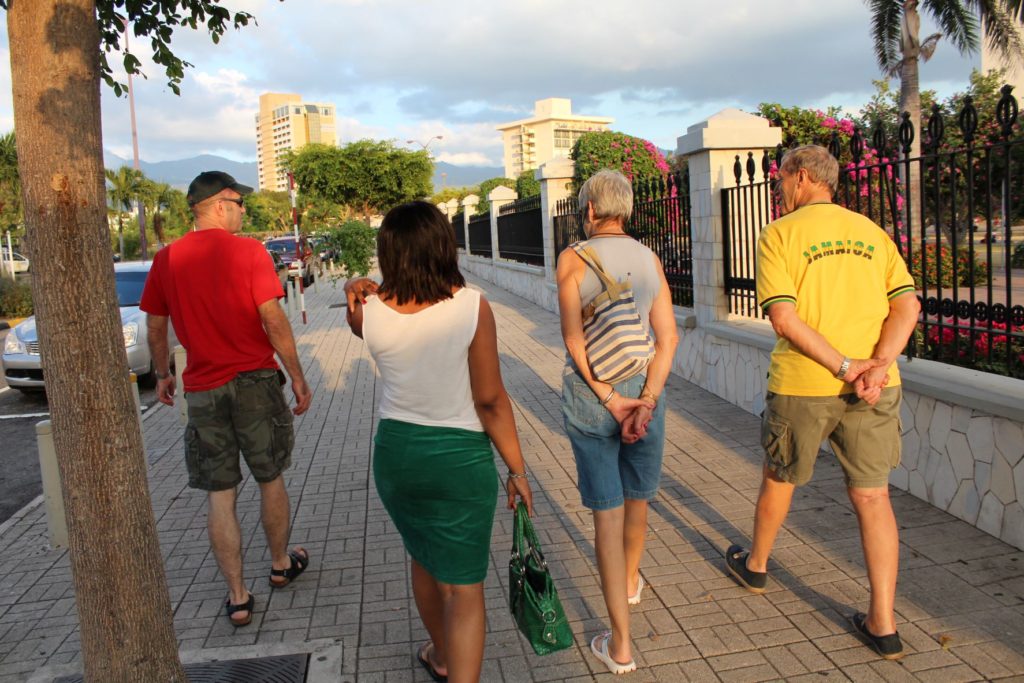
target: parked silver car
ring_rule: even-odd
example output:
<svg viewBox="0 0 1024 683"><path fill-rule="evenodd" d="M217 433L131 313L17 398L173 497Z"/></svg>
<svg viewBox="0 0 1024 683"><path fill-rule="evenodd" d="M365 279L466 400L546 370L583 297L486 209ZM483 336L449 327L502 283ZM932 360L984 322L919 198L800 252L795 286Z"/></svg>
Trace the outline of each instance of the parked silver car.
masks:
<svg viewBox="0 0 1024 683"><path fill-rule="evenodd" d="M152 262L115 263L115 281L123 328L123 332L129 368L138 375L141 381L151 381L153 366L146 338L146 314L138 308L145 282ZM23 391L39 391L44 389L44 376L34 315L12 329L7 334L1 358L5 381L10 387ZM172 327L169 331L169 343L172 350L178 343Z"/></svg>

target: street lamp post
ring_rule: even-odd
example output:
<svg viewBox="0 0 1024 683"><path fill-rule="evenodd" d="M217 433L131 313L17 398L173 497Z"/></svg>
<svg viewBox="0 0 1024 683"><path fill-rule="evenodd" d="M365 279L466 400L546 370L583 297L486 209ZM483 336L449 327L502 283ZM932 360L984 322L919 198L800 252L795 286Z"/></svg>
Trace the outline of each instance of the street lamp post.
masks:
<svg viewBox="0 0 1024 683"><path fill-rule="evenodd" d="M443 140L443 135L435 135L428 139L425 143L417 140L411 139L406 140L406 144L417 144L421 146L423 150L429 152L429 147L433 141L438 140Z"/></svg>

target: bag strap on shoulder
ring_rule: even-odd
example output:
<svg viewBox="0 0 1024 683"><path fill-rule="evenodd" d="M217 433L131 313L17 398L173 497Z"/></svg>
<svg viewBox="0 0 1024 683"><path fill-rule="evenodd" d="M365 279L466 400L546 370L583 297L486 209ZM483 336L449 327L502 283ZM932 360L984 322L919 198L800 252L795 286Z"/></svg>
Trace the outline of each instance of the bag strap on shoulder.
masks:
<svg viewBox="0 0 1024 683"><path fill-rule="evenodd" d="M584 242L578 242L571 245L574 250L580 257L595 273L601 281L611 298L618 298L619 292L623 289L623 285L618 282L605 271L595 250Z"/></svg>

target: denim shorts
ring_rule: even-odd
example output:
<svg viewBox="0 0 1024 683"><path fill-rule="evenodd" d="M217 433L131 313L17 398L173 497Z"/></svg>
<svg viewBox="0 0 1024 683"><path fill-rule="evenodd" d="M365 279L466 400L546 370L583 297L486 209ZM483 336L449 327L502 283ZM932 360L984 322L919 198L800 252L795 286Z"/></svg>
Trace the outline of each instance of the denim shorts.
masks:
<svg viewBox="0 0 1024 683"><path fill-rule="evenodd" d="M609 510L623 505L625 499L638 500L651 500L656 496L659 484L664 447L664 401L659 401L648 427L646 436L632 445L621 442L619 425L609 411L603 407L588 385L574 369L567 367L563 374L562 407L566 429L573 451L577 468L578 484L583 505L591 510ZM639 375L613 386L621 396L638 397L645 383L645 375Z"/></svg>

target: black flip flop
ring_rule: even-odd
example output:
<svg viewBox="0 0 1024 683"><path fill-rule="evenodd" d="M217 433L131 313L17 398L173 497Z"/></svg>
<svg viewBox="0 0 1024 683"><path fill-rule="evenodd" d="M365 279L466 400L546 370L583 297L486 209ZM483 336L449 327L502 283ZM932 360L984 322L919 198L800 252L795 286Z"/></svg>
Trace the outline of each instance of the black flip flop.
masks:
<svg viewBox="0 0 1024 683"><path fill-rule="evenodd" d="M421 646L417 653L417 661L421 664L431 677L435 681L439 683L447 683L448 679L446 675L439 674L433 665L426 653L427 647L432 647L432 643L428 641Z"/></svg>
<svg viewBox="0 0 1024 683"><path fill-rule="evenodd" d="M232 604L229 595L225 606L227 617L233 626L239 627L248 625L252 620L255 602L254 595L249 592L249 598L244 604ZM248 617L243 621L238 621L233 618L233 615L242 611L248 611Z"/></svg>
<svg viewBox="0 0 1024 683"><path fill-rule="evenodd" d="M887 660L899 659L904 655L902 643L898 632L882 636L876 636L869 631L866 625L867 614L859 612L851 616L850 620L857 634L873 649L882 657Z"/></svg>
<svg viewBox="0 0 1024 683"><path fill-rule="evenodd" d="M300 576L309 565L310 557L309 553L304 548L298 547L296 549L289 552L290 565L287 569L279 570L272 568L269 581L272 588L282 588L287 586L294 580ZM274 582L273 577L285 578L284 582Z"/></svg>

